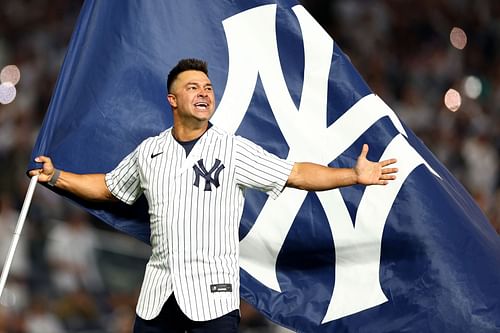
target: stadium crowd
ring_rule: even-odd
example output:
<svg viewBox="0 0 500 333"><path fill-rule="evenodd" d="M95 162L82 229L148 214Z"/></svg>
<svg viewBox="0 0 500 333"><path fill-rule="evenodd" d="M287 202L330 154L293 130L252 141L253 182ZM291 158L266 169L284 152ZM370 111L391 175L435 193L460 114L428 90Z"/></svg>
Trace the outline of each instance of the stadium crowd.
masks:
<svg viewBox="0 0 500 333"><path fill-rule="evenodd" d="M467 0L302 0L303 4L329 33L349 57L373 91L382 97L470 192L496 229L500 234L500 188L499 165L500 143L500 2L496 0L471 1ZM101 223L46 189L39 187L36 192L4 293L0 301L0 333L130 332L141 275L148 251L142 244L113 232ZM0 68L10 64L18 65L22 78L17 87L17 96L13 103L0 106L0 221L0 261L3 265L29 180L25 173L33 145L48 105L82 1L52 0L4 0L0 6ZM246 304L242 304L242 332L275 332L279 331ZM462 95L460 108L452 113L444 104L444 95L451 87ZM452 47L449 34L454 26L466 32L467 43L463 49ZM466 78L475 77L479 92L473 96L467 94Z"/></svg>

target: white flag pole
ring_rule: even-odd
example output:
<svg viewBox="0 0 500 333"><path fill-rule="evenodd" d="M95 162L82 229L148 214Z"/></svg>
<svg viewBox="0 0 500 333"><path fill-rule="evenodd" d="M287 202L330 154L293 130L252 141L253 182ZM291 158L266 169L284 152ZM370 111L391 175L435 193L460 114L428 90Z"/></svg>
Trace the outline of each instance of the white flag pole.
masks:
<svg viewBox="0 0 500 333"><path fill-rule="evenodd" d="M5 263L2 272L0 279L0 297L1 297L7 278L14 255L21 233L31 202L32 198L38 179L38 175L34 175L31 179L25 198L18 220L11 243Z"/></svg>

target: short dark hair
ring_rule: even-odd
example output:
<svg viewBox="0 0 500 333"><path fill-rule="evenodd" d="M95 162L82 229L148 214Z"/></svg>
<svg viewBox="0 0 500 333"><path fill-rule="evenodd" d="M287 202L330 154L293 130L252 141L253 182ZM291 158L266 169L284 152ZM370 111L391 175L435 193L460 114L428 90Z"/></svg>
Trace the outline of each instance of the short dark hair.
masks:
<svg viewBox="0 0 500 333"><path fill-rule="evenodd" d="M185 71L192 70L200 71L204 73L208 76L208 66L206 62L202 60L193 58L186 59L182 59L178 62L176 66L172 68L168 75L167 80L167 91L170 92L172 84L179 74Z"/></svg>

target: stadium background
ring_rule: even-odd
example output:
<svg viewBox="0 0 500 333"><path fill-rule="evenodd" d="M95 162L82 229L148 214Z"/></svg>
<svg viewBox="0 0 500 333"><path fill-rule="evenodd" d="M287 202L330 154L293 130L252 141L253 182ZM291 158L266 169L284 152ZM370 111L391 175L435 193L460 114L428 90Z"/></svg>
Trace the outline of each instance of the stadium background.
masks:
<svg viewBox="0 0 500 333"><path fill-rule="evenodd" d="M496 0L379 0L303 0L302 3L342 48L374 92L382 97L471 193L500 234L500 181L499 177L500 131L500 2ZM103 224L49 191L38 186L4 295L0 300L0 333L112 332L116 333L129 332L138 290L149 249L137 241L112 231ZM3 0L0 6L0 66L17 65L21 73L16 100L0 107L0 260L2 266L29 180L24 173L28 159L51 96L81 4L81 0ZM241 332L264 332L275 333L280 331L243 303ZM445 94L451 89L460 94L461 103L445 104ZM79 276L80 283L76 283L72 276Z"/></svg>

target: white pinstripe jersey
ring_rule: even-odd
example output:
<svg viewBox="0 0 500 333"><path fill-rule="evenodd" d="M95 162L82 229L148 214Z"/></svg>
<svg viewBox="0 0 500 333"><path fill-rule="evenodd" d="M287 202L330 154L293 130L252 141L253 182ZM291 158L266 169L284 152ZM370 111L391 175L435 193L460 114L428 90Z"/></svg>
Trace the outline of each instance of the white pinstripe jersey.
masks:
<svg viewBox="0 0 500 333"><path fill-rule="evenodd" d="M148 320L157 316L168 297L174 292L180 307L187 316L197 321L214 319L239 308L239 224L243 209L245 188L255 188L266 192L272 197L277 197L281 192L289 176L293 163L279 158L244 138L228 134L213 125L197 142L187 157L184 149L174 138L170 128L157 136L146 139L112 171L105 176L106 183L112 194L125 203L133 204L143 192L149 204L152 253L148 263L136 310L141 318Z"/></svg>

